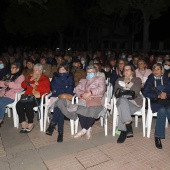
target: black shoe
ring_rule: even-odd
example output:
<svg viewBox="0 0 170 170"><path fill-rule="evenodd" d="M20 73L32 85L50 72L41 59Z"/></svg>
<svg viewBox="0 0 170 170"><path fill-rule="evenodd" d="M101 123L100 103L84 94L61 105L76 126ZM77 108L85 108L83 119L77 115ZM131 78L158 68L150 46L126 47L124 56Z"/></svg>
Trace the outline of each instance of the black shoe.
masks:
<svg viewBox="0 0 170 170"><path fill-rule="evenodd" d="M0 126L1 128L1 125L5 122L1 121Z"/></svg>
<svg viewBox="0 0 170 170"><path fill-rule="evenodd" d="M59 131L58 134L57 142L63 142L63 131Z"/></svg>
<svg viewBox="0 0 170 170"><path fill-rule="evenodd" d="M132 121L130 124L126 124L127 134L127 138L133 137L133 131L131 123L132 125Z"/></svg>
<svg viewBox="0 0 170 170"><path fill-rule="evenodd" d="M25 129L25 133L29 133L33 130L34 126L34 124L31 129L27 128Z"/></svg>
<svg viewBox="0 0 170 170"><path fill-rule="evenodd" d="M117 141L117 143L122 143L126 140L127 134L127 132L125 131L121 131L120 135Z"/></svg>
<svg viewBox="0 0 170 170"><path fill-rule="evenodd" d="M155 144L158 149L162 149L162 147L161 138L157 137L155 137Z"/></svg>
<svg viewBox="0 0 170 170"><path fill-rule="evenodd" d="M52 136L54 129L57 129L55 128L56 124L51 122L49 126L46 131L46 134Z"/></svg>
<svg viewBox="0 0 170 170"><path fill-rule="evenodd" d="M21 128L20 133L26 133L26 129L25 128Z"/></svg>

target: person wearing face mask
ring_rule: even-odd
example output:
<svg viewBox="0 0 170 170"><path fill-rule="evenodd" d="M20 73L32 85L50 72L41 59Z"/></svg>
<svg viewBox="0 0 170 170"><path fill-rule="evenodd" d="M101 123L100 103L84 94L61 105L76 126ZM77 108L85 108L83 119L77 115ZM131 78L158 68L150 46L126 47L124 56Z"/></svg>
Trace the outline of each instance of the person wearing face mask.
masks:
<svg viewBox="0 0 170 170"><path fill-rule="evenodd" d="M81 68L82 64L81 66L81 61L77 59L75 59L72 64L72 70L71 71L74 77L74 82L76 87L81 79L86 77L86 72Z"/></svg>
<svg viewBox="0 0 170 170"><path fill-rule="evenodd" d="M156 58L156 63L162 64L163 63L163 59L161 55L157 55Z"/></svg>
<svg viewBox="0 0 170 170"><path fill-rule="evenodd" d="M5 75L10 74L10 69L7 68L7 64L3 58L0 58L0 80L2 80L4 76L7 76Z"/></svg>
<svg viewBox="0 0 170 170"><path fill-rule="evenodd" d="M54 75L51 82L51 86L52 96L50 97L58 97L63 94L68 94L73 95L74 85L74 80L73 75L69 73L69 65L65 63L62 63L58 68L56 75L55 73ZM52 135L56 125L58 124L58 135L57 142L62 142L63 140L63 132L64 120L64 116L65 112L61 110L57 105L55 108L54 106L53 116L49 126L46 131L46 134L51 136ZM61 100L63 99L58 99L57 102L63 101L64 100L66 103L66 100L65 99ZM69 117L71 114L65 116L67 117L68 116L69 120L71 117Z"/></svg>
<svg viewBox="0 0 170 170"><path fill-rule="evenodd" d="M81 57L80 61L81 59L82 69L85 70L86 70L86 68L88 65L87 58L85 56Z"/></svg>
<svg viewBox="0 0 170 170"><path fill-rule="evenodd" d="M87 74L86 79L81 79L78 85L76 86L75 91L75 92L79 99L79 101L84 101L84 105L78 105L78 108L76 112L78 115L80 123L82 130L75 135L74 138L77 139L85 135L86 133L86 139L90 139L91 137L91 128L95 122L95 120L99 118L104 108L104 99L105 95L104 95L106 90L105 79L101 76L96 76L97 72L97 70L95 66L91 65L92 66L88 66L86 69Z"/></svg>
<svg viewBox="0 0 170 170"><path fill-rule="evenodd" d="M165 60L164 65L165 74L169 77L170 77L170 59L166 59L168 60Z"/></svg>

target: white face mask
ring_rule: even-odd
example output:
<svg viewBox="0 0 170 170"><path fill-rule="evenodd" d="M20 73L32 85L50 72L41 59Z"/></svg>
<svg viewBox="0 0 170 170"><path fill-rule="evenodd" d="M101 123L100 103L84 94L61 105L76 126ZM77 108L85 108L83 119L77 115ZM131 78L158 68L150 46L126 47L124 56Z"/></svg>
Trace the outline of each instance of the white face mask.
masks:
<svg viewBox="0 0 170 170"><path fill-rule="evenodd" d="M81 64L83 64L84 66L85 62L84 60L83 60L81 60Z"/></svg>
<svg viewBox="0 0 170 170"><path fill-rule="evenodd" d="M0 69L3 69L4 68L4 64L0 64Z"/></svg>
<svg viewBox="0 0 170 170"><path fill-rule="evenodd" d="M132 58L127 58L128 62L132 60Z"/></svg>
<svg viewBox="0 0 170 170"><path fill-rule="evenodd" d="M156 63L162 64L162 62L160 61Z"/></svg>
<svg viewBox="0 0 170 170"><path fill-rule="evenodd" d="M164 69L167 70L169 70L170 68L170 66L168 65L164 65Z"/></svg>

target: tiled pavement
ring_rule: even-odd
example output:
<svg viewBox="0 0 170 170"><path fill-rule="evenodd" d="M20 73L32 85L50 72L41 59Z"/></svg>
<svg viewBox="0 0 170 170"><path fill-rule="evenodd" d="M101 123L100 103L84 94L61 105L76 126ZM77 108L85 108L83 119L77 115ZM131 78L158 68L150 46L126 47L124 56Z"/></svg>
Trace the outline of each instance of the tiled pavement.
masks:
<svg viewBox="0 0 170 170"><path fill-rule="evenodd" d="M56 143L57 134L56 130L53 136L48 136L39 131L39 124L35 119L35 127L30 134L19 134L19 130L13 127L12 118L5 117L5 122L0 129L0 170L68 170L108 170L145 170L149 169L160 170L170 170L170 133L168 128L166 131L166 139L162 140L163 146L162 150L157 149L154 145L154 140L153 136L154 130L155 119L153 120L152 133L150 139L142 137L142 130L141 119L139 119L139 127L134 129L134 137L126 140L124 144L116 144L117 137L112 137L112 117L109 118L109 131L108 136L104 137L104 129L100 125L100 121L97 121L93 127L93 136L91 140L86 140L85 136L80 139L76 140L70 135L70 122L65 119L64 143Z"/></svg>

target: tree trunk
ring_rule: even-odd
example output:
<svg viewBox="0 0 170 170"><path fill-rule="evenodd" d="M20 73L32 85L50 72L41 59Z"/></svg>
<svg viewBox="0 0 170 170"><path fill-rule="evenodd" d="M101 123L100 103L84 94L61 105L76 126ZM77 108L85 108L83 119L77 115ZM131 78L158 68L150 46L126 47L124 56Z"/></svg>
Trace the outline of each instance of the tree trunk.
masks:
<svg viewBox="0 0 170 170"><path fill-rule="evenodd" d="M149 48L149 28L150 22L148 17L144 16L143 29L143 50L144 52L148 52Z"/></svg>

